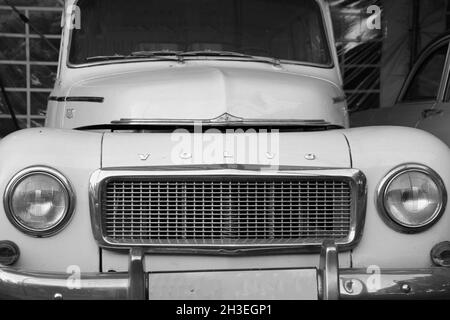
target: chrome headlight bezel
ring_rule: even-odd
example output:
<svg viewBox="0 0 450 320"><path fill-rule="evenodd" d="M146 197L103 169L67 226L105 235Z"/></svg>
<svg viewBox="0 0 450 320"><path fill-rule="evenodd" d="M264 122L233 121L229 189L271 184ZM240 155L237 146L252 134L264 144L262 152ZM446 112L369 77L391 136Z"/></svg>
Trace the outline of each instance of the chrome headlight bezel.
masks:
<svg viewBox="0 0 450 320"><path fill-rule="evenodd" d="M376 204L379 212L384 221L392 228L397 231L410 234L422 232L432 227L437 222L438 222L445 210L447 202L447 192L443 180L434 170L427 166L414 163L397 166L392 170L382 179L377 188L376 195ZM427 175L436 185L439 191L441 202L429 220L419 225L415 226L406 225L395 219L392 216L386 208L386 193L391 183L399 176L408 172L418 172Z"/></svg>
<svg viewBox="0 0 450 320"><path fill-rule="evenodd" d="M33 166L25 169L15 174L6 187L3 199L5 212L10 222L20 231L28 235L35 237L49 237L56 234L66 227L68 223L71 219L75 208L75 194L69 180L62 174L58 171L52 168L44 166ZM28 226L19 221L13 211L12 204L13 193L17 185L26 178L36 174L46 175L55 180L61 185L67 194L68 204L65 209L63 217L55 224L52 226L44 229L35 229Z"/></svg>

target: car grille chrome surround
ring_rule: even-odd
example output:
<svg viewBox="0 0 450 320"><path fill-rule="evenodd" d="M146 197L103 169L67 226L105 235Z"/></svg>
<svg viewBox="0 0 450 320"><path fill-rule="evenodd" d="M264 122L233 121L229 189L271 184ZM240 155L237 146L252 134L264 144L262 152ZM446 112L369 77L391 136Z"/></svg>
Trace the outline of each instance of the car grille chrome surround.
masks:
<svg viewBox="0 0 450 320"><path fill-rule="evenodd" d="M95 236L101 246L115 248L145 247L150 251L156 251L229 254L273 249L279 252L294 251L319 251L324 240L333 240L342 249L351 248L358 241L364 221L366 195L365 178L361 171L350 169L333 170L329 169L281 168L269 170L251 166L225 166L175 168L113 169L99 170L92 175L90 192L92 223Z"/></svg>
<svg viewBox="0 0 450 320"><path fill-rule="evenodd" d="M113 178L105 184L102 201L103 233L113 242L161 244L248 244L256 242L270 243L322 241L326 239L341 240L346 239L350 231L351 213L351 192L349 182L333 179L308 178L304 179L277 177L208 177Z"/></svg>

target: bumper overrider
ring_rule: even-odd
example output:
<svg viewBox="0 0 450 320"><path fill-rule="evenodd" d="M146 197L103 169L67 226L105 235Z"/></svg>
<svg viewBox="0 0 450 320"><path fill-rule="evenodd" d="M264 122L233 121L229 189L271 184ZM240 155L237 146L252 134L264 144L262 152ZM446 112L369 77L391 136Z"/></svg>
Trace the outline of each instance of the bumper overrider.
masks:
<svg viewBox="0 0 450 320"><path fill-rule="evenodd" d="M308 275L316 274L314 282L317 286L305 285L303 290L315 290L309 293L309 297L325 300L348 299L435 299L450 298L450 268L438 267L419 269L388 269L376 270L339 268L337 247L332 241L325 241L322 246L319 269L312 273L310 268ZM70 285L70 276L66 273L38 273L22 271L7 267L0 267L0 299L120 299L143 300L156 296L144 267L144 251L139 248L132 248L129 255L129 272L97 273L82 273L75 288ZM246 296L250 299L258 298L257 292L250 292L245 276L245 271L240 271L231 275L233 277L237 276L240 280L230 284L238 283L241 287L233 287L230 292L237 292L241 289L247 291ZM289 276L295 273L296 269L283 269L271 270L257 270L255 273L262 272L276 273L277 276L272 278L281 282L281 274ZM219 279L225 272L206 271L195 274L211 274L211 276L193 277L196 279L213 280L221 285ZM178 278L189 277L191 273L178 273ZM294 296L289 299L302 299L305 295ZM185 283L190 284L189 280L180 282L181 287ZM158 290L164 290L164 286L158 285ZM232 295L226 298L232 299L239 296ZM190 300L196 296L185 296ZM206 285L215 285L213 282Z"/></svg>

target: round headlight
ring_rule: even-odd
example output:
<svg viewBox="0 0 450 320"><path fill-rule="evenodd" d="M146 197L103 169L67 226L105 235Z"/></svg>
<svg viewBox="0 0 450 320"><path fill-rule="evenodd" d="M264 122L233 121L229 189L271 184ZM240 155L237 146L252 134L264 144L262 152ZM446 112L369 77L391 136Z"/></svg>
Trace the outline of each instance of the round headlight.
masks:
<svg viewBox="0 0 450 320"><path fill-rule="evenodd" d="M73 211L74 201L74 194L68 180L62 175L54 169L43 167L37 168L29 168L17 174L8 185L5 193L4 200L5 207L9 220L21 231L31 235L43 237L52 235L58 232L66 225L70 218Z"/></svg>
<svg viewBox="0 0 450 320"><path fill-rule="evenodd" d="M386 176L381 183L378 190L378 205L379 209L391 226L401 231L411 233L422 231L430 227L439 219L445 208L446 204L447 196L444 184L442 180L435 171L429 168L421 165L406 165L395 169Z"/></svg>

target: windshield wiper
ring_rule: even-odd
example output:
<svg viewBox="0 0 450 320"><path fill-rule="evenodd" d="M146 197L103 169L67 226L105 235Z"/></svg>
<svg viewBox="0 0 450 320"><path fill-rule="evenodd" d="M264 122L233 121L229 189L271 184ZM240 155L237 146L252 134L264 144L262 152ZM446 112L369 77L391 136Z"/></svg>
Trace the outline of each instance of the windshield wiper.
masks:
<svg viewBox="0 0 450 320"><path fill-rule="evenodd" d="M157 50L153 51L142 51L132 52L130 56L179 56L183 57L192 56L219 56L238 57L253 58L253 56L241 53L228 51L208 50L189 51L183 52L185 51L167 50Z"/></svg>
<svg viewBox="0 0 450 320"><path fill-rule="evenodd" d="M153 57L163 59L168 59L166 58L172 56L176 57L169 60L179 61L178 62L183 64L184 60L181 51L169 50L156 50L154 51L142 51L132 52L131 55L132 57L136 57L140 58L145 57L143 58Z"/></svg>
<svg viewBox="0 0 450 320"><path fill-rule="evenodd" d="M247 61L259 62L272 64L274 66L279 67L281 64L280 60L276 58L247 55L247 54L229 51L208 50L194 51L187 51L187 52L171 50L156 50L154 51L141 51L133 52L128 55L117 54L113 55L104 55L88 57L85 60L89 62L104 61L118 60L135 59L143 59L152 58L158 61L165 60L174 61L178 61L179 63L183 63L185 57L224 57L240 59L244 59Z"/></svg>
<svg viewBox="0 0 450 320"><path fill-rule="evenodd" d="M201 51L190 51L181 53L180 55L185 57L194 56L201 56L222 57L243 58L252 61L257 62L270 63L276 66L280 66L281 64L280 60L276 58L268 57L255 56L247 54L236 52L229 51L211 50L203 50Z"/></svg>
<svg viewBox="0 0 450 320"><path fill-rule="evenodd" d="M199 50L197 51L192 51L182 52L181 55L184 56L219 56L238 57L253 58L253 56L246 54L235 52L229 51L209 50Z"/></svg>
<svg viewBox="0 0 450 320"><path fill-rule="evenodd" d="M133 52L132 51L131 56L176 56L181 54L182 52L183 51L167 50L157 50L153 51L139 51Z"/></svg>
<svg viewBox="0 0 450 320"><path fill-rule="evenodd" d="M178 61L178 57L177 59L169 58L167 56L152 54L143 54L133 53L129 55L123 55L119 54L113 55L104 55L88 57L85 60L89 62L104 61L119 60L134 59L153 58L156 60L163 60Z"/></svg>
<svg viewBox="0 0 450 320"><path fill-rule="evenodd" d="M160 50L156 51L140 51L131 53L131 56L136 57L157 57L172 56L176 56L179 62L183 62L185 57L225 57L243 59L256 62L269 63L275 66L280 66L281 64L280 60L276 58L255 56L250 55L242 53L229 51L211 50L185 51L187 52L172 50Z"/></svg>
<svg viewBox="0 0 450 320"><path fill-rule="evenodd" d="M181 55L179 55L183 52L178 51L164 50L157 51L141 51L133 52L128 55L119 54L111 55L103 55L88 57L85 60L89 62L96 61L121 60L130 59L140 59L153 58L156 60L163 60L178 61L182 60ZM170 58L170 56L174 56L177 58Z"/></svg>
<svg viewBox="0 0 450 320"><path fill-rule="evenodd" d="M127 55L120 54L88 57L85 60L89 62L133 59L142 59L153 58L158 61L163 60L176 61L183 63L185 57L223 57L243 59L256 62L269 63L278 68L281 64L280 60L276 58L253 56L248 54L230 51L210 50L188 51L164 50L156 50L154 51L137 51Z"/></svg>

